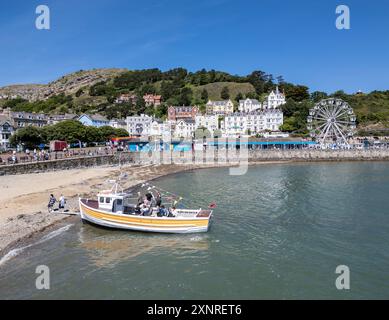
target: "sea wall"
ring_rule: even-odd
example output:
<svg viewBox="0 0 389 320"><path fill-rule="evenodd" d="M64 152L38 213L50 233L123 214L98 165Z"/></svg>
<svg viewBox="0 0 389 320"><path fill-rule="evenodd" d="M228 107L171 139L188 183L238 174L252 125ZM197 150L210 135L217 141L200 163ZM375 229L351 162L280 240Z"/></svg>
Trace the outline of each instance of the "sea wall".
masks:
<svg viewBox="0 0 389 320"><path fill-rule="evenodd" d="M70 158L58 160L41 161L28 163L24 163L9 165L4 165L0 166L0 176L5 175L10 175L34 173L61 170L65 170L79 168L84 168L100 166L107 165L114 165L132 163L134 160L134 155L130 153L118 153L114 155L88 156L86 157Z"/></svg>
<svg viewBox="0 0 389 320"><path fill-rule="evenodd" d="M253 151L249 151L249 161L325 161L385 161L389 160L389 149L374 149L358 150L354 149L350 150L312 150L307 149L303 150L275 150Z"/></svg>
<svg viewBox="0 0 389 320"><path fill-rule="evenodd" d="M146 164L158 164L162 163L167 164L171 163L185 165L195 164L223 165L230 164L232 165L246 159L250 162L283 161L297 161L302 162L325 161L385 161L389 160L389 149L347 150L323 150L296 149L292 150L241 150L240 152L235 150L222 150L203 153L198 151L194 153L190 152L168 152L164 154L158 152L154 153L118 153L114 155L97 156L93 156L47 161L0 166L0 175L9 175L33 173L91 167L132 163L141 165Z"/></svg>

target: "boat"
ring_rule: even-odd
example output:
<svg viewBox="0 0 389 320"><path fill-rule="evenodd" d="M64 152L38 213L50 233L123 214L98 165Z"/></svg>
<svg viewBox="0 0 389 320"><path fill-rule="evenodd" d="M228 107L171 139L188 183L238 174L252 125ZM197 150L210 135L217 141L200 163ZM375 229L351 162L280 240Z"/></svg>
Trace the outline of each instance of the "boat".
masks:
<svg viewBox="0 0 389 320"><path fill-rule="evenodd" d="M172 205L173 209L169 208L169 216L160 216L156 210L149 210L153 213L147 216L140 213L132 193L128 192L119 191L119 186L116 181L113 187L109 190L102 191L97 194L97 199L79 198L80 215L82 220L99 226L110 228L144 232L165 233L194 233L207 232L210 227L213 210L205 209L193 209L179 208L175 209ZM148 187L148 192L154 192L151 189L156 187Z"/></svg>

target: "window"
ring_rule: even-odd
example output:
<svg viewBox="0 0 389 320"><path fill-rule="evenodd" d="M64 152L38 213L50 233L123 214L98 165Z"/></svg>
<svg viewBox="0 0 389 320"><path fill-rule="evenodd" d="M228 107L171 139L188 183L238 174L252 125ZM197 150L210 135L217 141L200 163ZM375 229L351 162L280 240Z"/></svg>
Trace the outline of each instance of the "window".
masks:
<svg viewBox="0 0 389 320"><path fill-rule="evenodd" d="M106 203L110 203L111 202L111 198L107 197L105 200Z"/></svg>
<svg viewBox="0 0 389 320"><path fill-rule="evenodd" d="M104 203L104 197L100 197L99 200L100 203Z"/></svg>

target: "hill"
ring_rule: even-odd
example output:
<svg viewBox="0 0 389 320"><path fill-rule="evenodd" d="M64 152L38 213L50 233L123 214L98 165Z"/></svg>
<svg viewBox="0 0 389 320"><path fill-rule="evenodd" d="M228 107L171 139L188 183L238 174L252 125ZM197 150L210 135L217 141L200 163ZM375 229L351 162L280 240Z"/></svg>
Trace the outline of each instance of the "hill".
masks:
<svg viewBox="0 0 389 320"><path fill-rule="evenodd" d="M231 98L233 101L239 93L246 95L250 93L255 93L255 88L249 83L224 82L215 82L217 83L212 83L200 86L194 87L193 90L194 95L197 99L201 97L201 92L205 89L208 93L209 99L214 100L221 100L221 93L224 87L227 87Z"/></svg>
<svg viewBox="0 0 389 320"><path fill-rule="evenodd" d="M106 81L115 77L126 71L125 69L95 69L86 71L82 70L64 76L55 81L52 82L45 85L39 84L11 85L0 88L0 97L2 96L8 98L14 98L18 97L30 101L35 101L45 99L55 95L62 94L68 95L76 93L80 89L89 87L101 81Z"/></svg>
<svg viewBox="0 0 389 320"><path fill-rule="evenodd" d="M7 107L17 111L23 111L53 113L101 113L110 118L122 118L130 115L144 113L163 118L167 113L167 107L171 105L200 105L203 111L208 99L217 100L231 98L237 104L236 99L248 97L261 100L278 84L281 90L286 93L287 103L283 108L285 119L284 130L307 135L306 126L306 119L309 109L313 107L316 102L328 97L338 97L348 102L357 114L358 129L364 131L368 130L378 132L389 127L389 91L376 91L366 94L347 94L341 91L330 94L323 92L310 92L307 86L289 83L278 77L275 83L273 75L260 71L255 71L245 76L232 75L223 71L207 70L203 69L196 72L190 72L183 68L176 68L166 71L162 71L158 69L134 70L118 69L97 69L75 72L64 76L57 80L45 85L37 84L15 85L0 88L0 107ZM154 93L162 96L163 102L161 106L157 108L145 105L142 98L145 93ZM115 99L122 93L128 93L138 96L137 103L114 104Z"/></svg>

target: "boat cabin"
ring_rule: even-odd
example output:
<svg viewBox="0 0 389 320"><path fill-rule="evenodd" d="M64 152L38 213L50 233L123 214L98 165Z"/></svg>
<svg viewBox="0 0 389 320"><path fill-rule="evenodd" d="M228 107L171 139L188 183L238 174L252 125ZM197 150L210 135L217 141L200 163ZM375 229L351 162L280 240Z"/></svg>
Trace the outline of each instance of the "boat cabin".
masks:
<svg viewBox="0 0 389 320"><path fill-rule="evenodd" d="M103 192L98 195L98 208L105 211L109 212L130 214L134 212L135 206L134 204L130 204L129 201L130 199L128 198L129 194L121 193Z"/></svg>

